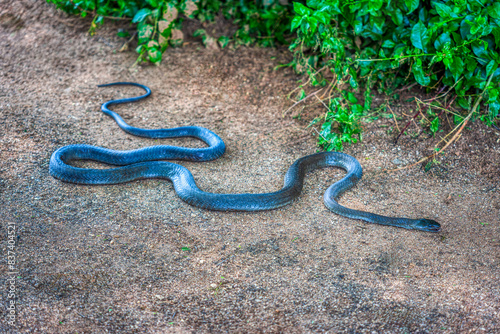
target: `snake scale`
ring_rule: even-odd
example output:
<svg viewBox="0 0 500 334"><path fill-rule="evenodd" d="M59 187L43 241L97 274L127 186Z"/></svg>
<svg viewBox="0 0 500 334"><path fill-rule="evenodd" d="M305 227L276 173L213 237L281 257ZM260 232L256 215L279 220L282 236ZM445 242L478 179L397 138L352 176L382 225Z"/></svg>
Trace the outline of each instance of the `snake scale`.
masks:
<svg viewBox="0 0 500 334"><path fill-rule="evenodd" d="M430 232L439 232L440 224L431 219L413 219L389 217L347 208L337 203L336 198L344 192L354 186L362 177L362 167L354 157L338 152L325 152L309 155L296 160L286 172L283 189L272 193L250 194L221 194L204 192L198 188L191 172L183 166L165 161L171 159L197 161L209 161L221 157L225 151L225 144L217 134L205 128L194 126L189 126L166 129L143 129L130 126L116 113L107 108L112 105L137 101L151 95L151 89L138 83L124 82L117 82L98 86L103 87L118 85L130 85L140 87L146 91L145 95L129 98L108 101L101 106L102 112L113 118L123 130L133 135L151 138L193 137L205 142L209 146L204 148L190 148L164 145L160 145L127 151L119 151L83 144L70 145L59 148L51 156L49 168L51 176L66 182L95 185L100 184L117 184L145 178L163 178L171 181L178 196L191 205L210 210L229 211L256 211L274 209L288 204L300 195L305 174L315 169L330 166L343 168L348 172L342 179L329 187L324 194L324 202L327 208L335 213L346 217L363 220L372 223ZM121 167L102 169L79 168L69 165L74 160L92 160Z"/></svg>

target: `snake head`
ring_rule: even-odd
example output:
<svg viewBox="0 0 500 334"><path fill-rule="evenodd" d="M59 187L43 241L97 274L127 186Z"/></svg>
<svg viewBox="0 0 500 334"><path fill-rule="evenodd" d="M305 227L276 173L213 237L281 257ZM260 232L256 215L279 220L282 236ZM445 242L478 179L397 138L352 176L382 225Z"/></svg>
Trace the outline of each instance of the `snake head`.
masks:
<svg viewBox="0 0 500 334"><path fill-rule="evenodd" d="M441 228L440 224L433 220L427 219L419 219L415 223L413 228L417 230L429 232L439 232Z"/></svg>

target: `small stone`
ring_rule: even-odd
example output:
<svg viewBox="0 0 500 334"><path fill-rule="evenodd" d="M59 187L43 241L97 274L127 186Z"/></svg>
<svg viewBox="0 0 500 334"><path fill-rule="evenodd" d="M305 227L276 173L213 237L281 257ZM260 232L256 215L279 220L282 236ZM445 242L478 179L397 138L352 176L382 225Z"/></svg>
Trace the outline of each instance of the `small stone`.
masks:
<svg viewBox="0 0 500 334"><path fill-rule="evenodd" d="M403 163L400 159L396 158L397 159L392 160L392 164L393 163L397 165L401 165Z"/></svg>

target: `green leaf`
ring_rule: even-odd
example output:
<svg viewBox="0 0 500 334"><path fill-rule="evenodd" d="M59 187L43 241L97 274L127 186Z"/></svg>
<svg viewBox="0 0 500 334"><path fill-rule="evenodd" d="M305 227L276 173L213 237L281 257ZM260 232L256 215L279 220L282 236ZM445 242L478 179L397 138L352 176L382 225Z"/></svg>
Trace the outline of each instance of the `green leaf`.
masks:
<svg viewBox="0 0 500 334"><path fill-rule="evenodd" d="M451 40L450 33L448 32L443 32L434 42L434 47L439 51L443 50L446 44L449 43L451 44Z"/></svg>
<svg viewBox="0 0 500 334"><path fill-rule="evenodd" d="M495 39L495 43L496 45L500 45L500 28L498 27L496 27L492 29L492 33Z"/></svg>
<svg viewBox="0 0 500 334"><path fill-rule="evenodd" d="M306 5L307 3L307 6L315 9L319 9L322 4L322 0L307 0Z"/></svg>
<svg viewBox="0 0 500 334"><path fill-rule="evenodd" d="M422 68L422 62L420 58L418 58L413 65L412 69L412 73L413 73L416 80L420 85L425 86L429 85L430 83L430 78L426 76L425 75Z"/></svg>
<svg viewBox="0 0 500 334"><path fill-rule="evenodd" d="M224 49L228 44L231 40L229 37L225 36L220 36L218 39L219 44L222 49Z"/></svg>
<svg viewBox="0 0 500 334"><path fill-rule="evenodd" d="M437 2L435 2L433 3L439 16L443 18L448 19L452 17L456 17L456 14L453 13L452 9L448 6L444 4Z"/></svg>
<svg viewBox="0 0 500 334"><path fill-rule="evenodd" d="M457 81L464 70L464 64L461 57L454 57L453 56L452 61L449 65L449 68L451 72L454 77L455 81Z"/></svg>
<svg viewBox="0 0 500 334"><path fill-rule="evenodd" d="M413 26L411 33L411 41L413 45L414 46L419 49L425 51L423 52L427 52L427 46L429 42L430 38L426 26L425 28L425 24L420 21L418 23Z"/></svg>
<svg viewBox="0 0 500 334"><path fill-rule="evenodd" d="M125 30L120 30L122 31L118 31L117 36L125 38L130 37L130 33L129 32Z"/></svg>
<svg viewBox="0 0 500 334"><path fill-rule="evenodd" d="M493 3L491 6L487 7L488 15L493 18L498 19L500 19L500 3L498 2L493 2Z"/></svg>
<svg viewBox="0 0 500 334"><path fill-rule="evenodd" d="M394 9L396 10L392 10L388 13L396 26L399 26L403 24L403 15L400 9L398 8Z"/></svg>
<svg viewBox="0 0 500 334"><path fill-rule="evenodd" d="M347 94L346 99L350 102L354 104L358 102L357 98L355 96L352 92L347 92Z"/></svg>
<svg viewBox="0 0 500 334"><path fill-rule="evenodd" d="M468 72L473 73L476 68L478 64L476 60L473 58L468 58L466 63L466 67Z"/></svg>
<svg viewBox="0 0 500 334"><path fill-rule="evenodd" d="M493 102L497 100L499 94L499 90L495 88L492 88L488 90L488 95L489 97L488 102Z"/></svg>
<svg viewBox="0 0 500 334"><path fill-rule="evenodd" d="M132 23L136 23L144 21L148 16L152 14L152 12L150 9L144 8L143 8L136 13L132 21Z"/></svg>
<svg viewBox="0 0 500 334"><path fill-rule="evenodd" d="M149 48L148 50L148 54L149 60L153 63L158 63L160 62L162 58L162 54L160 50L158 48L154 47L155 48Z"/></svg>
<svg viewBox="0 0 500 334"><path fill-rule="evenodd" d="M414 10L418 8L419 4L419 0L404 0L405 3L408 9L407 15L413 12Z"/></svg>
<svg viewBox="0 0 500 334"><path fill-rule="evenodd" d="M193 34L194 37L202 36L206 36L206 32L205 29L197 29Z"/></svg>
<svg viewBox="0 0 500 334"><path fill-rule="evenodd" d="M328 24L330 20L330 16L325 12L320 11L316 11L313 16L319 21L325 25L329 25Z"/></svg>
<svg viewBox="0 0 500 334"><path fill-rule="evenodd" d="M469 109L470 107L469 103L468 103L467 99L463 98L464 97L459 97L457 100L457 104L461 107L465 109Z"/></svg>
<svg viewBox="0 0 500 334"><path fill-rule="evenodd" d="M297 100L300 101L304 99L306 97L306 93L305 93L304 89L301 89L297 96Z"/></svg>
<svg viewBox="0 0 500 334"><path fill-rule="evenodd" d="M147 1L152 7L157 8L159 4L159 1L157 0L147 0Z"/></svg>
<svg viewBox="0 0 500 334"><path fill-rule="evenodd" d="M435 135L439 128L439 118L437 117L431 122L430 129L434 136Z"/></svg>
<svg viewBox="0 0 500 334"><path fill-rule="evenodd" d="M465 19L464 18L460 24L460 34L462 38L462 39L466 40L470 38L471 34L471 26L470 21L471 23L474 19L474 16L470 15L467 15Z"/></svg>
<svg viewBox="0 0 500 334"><path fill-rule="evenodd" d="M377 12L381 9L384 2L384 0L369 0L367 4L367 11L372 14Z"/></svg>
<svg viewBox="0 0 500 334"><path fill-rule="evenodd" d="M351 86L353 89L357 89L358 88L358 84L356 80L351 76L349 80L349 82Z"/></svg>
<svg viewBox="0 0 500 334"><path fill-rule="evenodd" d="M302 17L298 16L295 16L292 21L291 25L290 26L290 31L293 31L299 27L302 22Z"/></svg>
<svg viewBox="0 0 500 334"><path fill-rule="evenodd" d="M489 104L490 112L492 118L494 118L498 116L500 109L500 101L496 101Z"/></svg>
<svg viewBox="0 0 500 334"><path fill-rule="evenodd" d="M153 26L148 24L140 24L138 28L138 36L139 44L145 43L146 42L151 38L153 31Z"/></svg>
<svg viewBox="0 0 500 334"><path fill-rule="evenodd" d="M494 60L491 60L488 64L486 68L486 75L489 76L497 69L498 65Z"/></svg>
<svg viewBox="0 0 500 334"><path fill-rule="evenodd" d="M294 10L298 15L303 16L307 16L312 14L312 10L308 8L302 4L298 2L294 2L293 4Z"/></svg>
<svg viewBox="0 0 500 334"><path fill-rule="evenodd" d="M392 48L396 45L395 44L392 40L385 40L382 45L382 47L387 48Z"/></svg>

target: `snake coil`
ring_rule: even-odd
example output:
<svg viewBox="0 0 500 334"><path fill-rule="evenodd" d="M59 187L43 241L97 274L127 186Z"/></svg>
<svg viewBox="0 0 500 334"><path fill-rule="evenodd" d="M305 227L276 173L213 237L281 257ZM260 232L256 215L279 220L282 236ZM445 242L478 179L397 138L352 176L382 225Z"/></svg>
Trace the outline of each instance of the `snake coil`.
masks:
<svg viewBox="0 0 500 334"><path fill-rule="evenodd" d="M143 89L147 92L142 96L108 101L100 107L103 112L113 118L123 130L133 135L151 138L193 137L203 141L209 146L205 148L190 148L164 145L160 145L129 151L119 151L88 145L78 144L61 147L52 154L49 167L50 175L63 181L80 184L117 184L145 178L163 178L172 181L177 195L183 200L191 205L210 210L229 211L256 211L274 209L288 204L300 195L305 174L315 169L330 166L339 167L347 170L347 175L327 189L324 195L324 202L328 209L335 213L346 217L363 220L372 223L438 233L440 224L430 219L413 219L389 217L347 208L337 203L336 198L344 192L354 186L362 177L362 167L354 157L338 152L324 152L303 157L295 161L286 173L283 188L277 192L256 194L220 194L204 192L198 188L190 171L181 165L161 160L171 159L197 161L207 161L219 158L225 152L225 144L217 134L205 128L194 126L188 126L169 129L143 129L130 126L116 113L108 109L110 105L137 101L150 95L152 90L141 84L126 82L118 82L97 86L102 87L118 85L133 85ZM98 169L78 168L70 165L72 160L92 160L121 167L106 169Z"/></svg>

